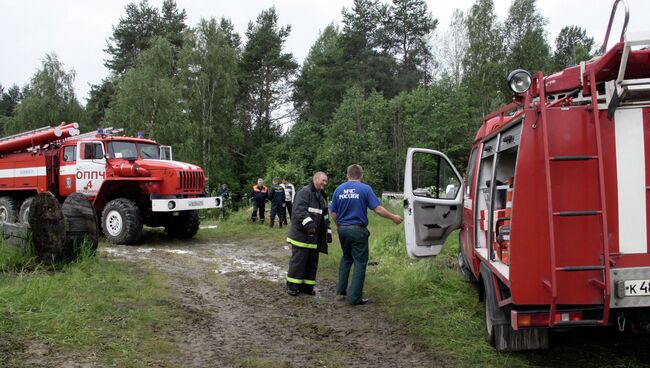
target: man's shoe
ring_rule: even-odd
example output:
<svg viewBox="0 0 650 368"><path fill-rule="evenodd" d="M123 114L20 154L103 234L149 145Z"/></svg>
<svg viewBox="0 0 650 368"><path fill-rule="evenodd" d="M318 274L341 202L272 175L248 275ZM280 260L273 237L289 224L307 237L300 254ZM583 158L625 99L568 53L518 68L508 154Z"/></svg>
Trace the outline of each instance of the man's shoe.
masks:
<svg viewBox="0 0 650 368"><path fill-rule="evenodd" d="M362 298L358 303L354 303L350 305L364 305L369 303L370 301L370 300L366 298Z"/></svg>
<svg viewBox="0 0 650 368"><path fill-rule="evenodd" d="M347 297L347 295L343 294L337 294L335 297L335 301L339 302L341 301L345 301Z"/></svg>
<svg viewBox="0 0 650 368"><path fill-rule="evenodd" d="M292 296L298 296L300 292L299 290L291 289L287 289L287 293Z"/></svg>

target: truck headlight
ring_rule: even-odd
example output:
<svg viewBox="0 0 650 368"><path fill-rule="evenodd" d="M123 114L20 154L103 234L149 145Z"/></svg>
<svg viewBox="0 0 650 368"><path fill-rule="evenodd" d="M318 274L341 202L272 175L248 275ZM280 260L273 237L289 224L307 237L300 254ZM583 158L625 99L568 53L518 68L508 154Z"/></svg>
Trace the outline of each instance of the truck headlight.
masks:
<svg viewBox="0 0 650 368"><path fill-rule="evenodd" d="M527 91L530 87L532 81L530 73L528 71L521 69L517 69L509 73L507 79L508 83L512 91L517 94L523 93Z"/></svg>
<svg viewBox="0 0 650 368"><path fill-rule="evenodd" d="M168 204L168 209L172 210L173 209L176 207L176 203L173 201L169 201Z"/></svg>

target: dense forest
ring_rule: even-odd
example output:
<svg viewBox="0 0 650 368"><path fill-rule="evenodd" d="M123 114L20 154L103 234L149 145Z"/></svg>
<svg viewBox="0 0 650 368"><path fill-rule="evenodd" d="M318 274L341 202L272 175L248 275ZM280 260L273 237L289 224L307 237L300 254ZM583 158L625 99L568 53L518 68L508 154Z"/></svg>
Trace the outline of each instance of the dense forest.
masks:
<svg viewBox="0 0 650 368"><path fill-rule="evenodd" d="M401 190L402 168L408 146L430 147L446 152L459 168L464 167L471 142L483 116L512 98L504 80L509 71L518 68L548 73L591 57L597 50L593 39L579 26L566 25L551 45L545 29L548 22L532 0L512 0L506 19L497 20L492 0L478 0L468 9L455 11L448 30L439 30L434 8L429 10L424 0L354 0L352 7L342 9L342 24L330 24L319 33L302 65L284 47L292 26L279 24L275 8L264 9L249 24L244 35L237 34L230 19L204 19L194 26L186 24L186 12L172 0L165 0L159 10L145 0L127 5L107 41L105 66L110 70L109 77L92 86L85 108L80 104L73 87L75 72L65 68L54 53L47 54L30 83L24 86L0 86L0 127L2 135L66 121L80 123L84 132L106 126L121 127L131 136L140 130L161 143L174 145L174 159L200 164L209 176L212 187L226 182L235 190L250 187L257 177L289 176L296 184L303 183L317 169L329 173L331 185L345 180L344 171L349 163L363 164L367 181L378 190Z"/></svg>

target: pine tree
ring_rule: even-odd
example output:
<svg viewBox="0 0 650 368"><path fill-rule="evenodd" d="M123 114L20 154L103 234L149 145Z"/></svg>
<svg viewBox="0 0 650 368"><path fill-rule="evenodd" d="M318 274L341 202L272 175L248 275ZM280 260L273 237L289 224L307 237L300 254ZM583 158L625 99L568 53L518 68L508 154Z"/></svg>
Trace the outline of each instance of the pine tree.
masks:
<svg viewBox="0 0 650 368"><path fill-rule="evenodd" d="M585 30L578 26L564 26L558 35L555 42L555 53L553 58L555 70L561 70L572 65L576 65L593 57L595 51L594 48L595 42L593 37L588 37Z"/></svg>

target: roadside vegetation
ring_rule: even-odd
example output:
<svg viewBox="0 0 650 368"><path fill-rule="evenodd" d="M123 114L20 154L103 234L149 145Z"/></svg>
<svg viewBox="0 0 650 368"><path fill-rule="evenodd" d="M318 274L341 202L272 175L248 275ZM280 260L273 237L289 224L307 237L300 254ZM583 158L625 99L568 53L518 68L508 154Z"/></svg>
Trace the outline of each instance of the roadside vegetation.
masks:
<svg viewBox="0 0 650 368"><path fill-rule="evenodd" d="M152 269L138 265L112 261L102 256L92 256L87 253L78 260L69 264L46 267L37 263L32 252L19 250L1 243L0 248L0 350L0 366L22 367L35 366L61 366L71 363L81 364L85 363L125 367L154 366L170 366L176 349L166 338L166 331L179 322L181 317L175 304L175 298L165 286L164 276Z"/></svg>

